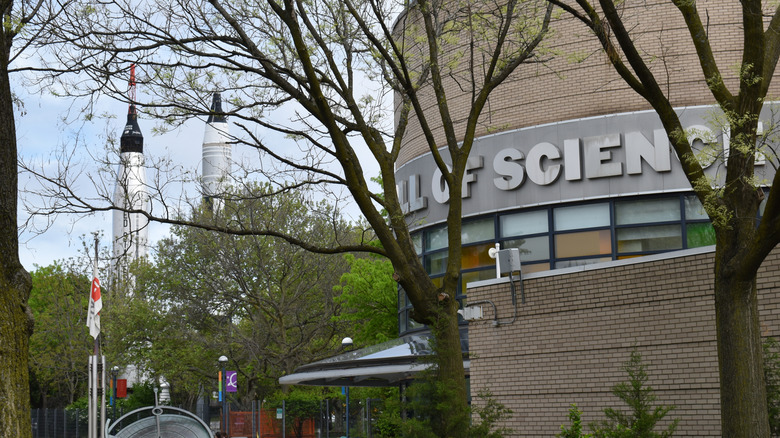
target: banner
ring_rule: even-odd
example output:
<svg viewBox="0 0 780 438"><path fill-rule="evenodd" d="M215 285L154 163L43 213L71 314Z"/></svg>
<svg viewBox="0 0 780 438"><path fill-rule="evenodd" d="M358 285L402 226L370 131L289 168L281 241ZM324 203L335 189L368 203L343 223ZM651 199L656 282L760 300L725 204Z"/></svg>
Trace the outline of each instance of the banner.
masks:
<svg viewBox="0 0 780 438"><path fill-rule="evenodd" d="M235 371L227 371L226 374L226 392L237 392L237 372Z"/></svg>
<svg viewBox="0 0 780 438"><path fill-rule="evenodd" d="M119 398L126 398L127 396L127 380L125 379L117 379L116 392L116 397Z"/></svg>

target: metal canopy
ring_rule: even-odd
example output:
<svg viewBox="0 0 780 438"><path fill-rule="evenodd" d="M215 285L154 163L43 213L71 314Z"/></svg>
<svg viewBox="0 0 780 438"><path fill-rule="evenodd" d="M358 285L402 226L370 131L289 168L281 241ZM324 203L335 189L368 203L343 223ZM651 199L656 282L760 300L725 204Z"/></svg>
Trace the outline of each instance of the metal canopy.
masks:
<svg viewBox="0 0 780 438"><path fill-rule="evenodd" d="M394 386L402 381L411 379L420 372L430 367L432 363L428 360L432 353L430 346L430 332L409 335L379 344L339 355L299 367L294 373L280 378L279 383L283 385L346 386ZM464 328L461 332L461 346L464 353L468 351L467 332ZM468 376L470 361L464 358L464 367Z"/></svg>
<svg viewBox="0 0 780 438"><path fill-rule="evenodd" d="M137 409L121 417L115 422L106 426L107 438L157 438L161 437L170 438L212 438L213 436L208 426L199 418L186 410L165 406L156 406ZM121 425L134 418L145 417L124 426Z"/></svg>

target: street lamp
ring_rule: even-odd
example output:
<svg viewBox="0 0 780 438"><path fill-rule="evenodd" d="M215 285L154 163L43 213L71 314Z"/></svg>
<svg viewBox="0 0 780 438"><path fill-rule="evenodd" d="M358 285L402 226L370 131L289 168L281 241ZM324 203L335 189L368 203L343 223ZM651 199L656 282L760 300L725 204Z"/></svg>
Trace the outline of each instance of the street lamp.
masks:
<svg viewBox="0 0 780 438"><path fill-rule="evenodd" d="M350 409L350 403L349 390L350 390L349 386L345 386L346 404L346 438L349 438L349 431ZM341 343L342 348L345 349L353 346L353 340L349 337L344 337Z"/></svg>
<svg viewBox="0 0 780 438"><path fill-rule="evenodd" d="M113 408L112 417L113 421L117 420L116 412L117 396L117 379L119 371L119 367L114 365L111 369L112 383L111 402L112 410Z"/></svg>
<svg viewBox="0 0 780 438"><path fill-rule="evenodd" d="M227 401L226 392L227 388L226 373L226 364L228 360L227 356L221 355L218 360L220 364L222 369L219 378L219 389L220 401L222 401L222 417L221 428L225 435L225 436L229 436L229 424L227 408Z"/></svg>

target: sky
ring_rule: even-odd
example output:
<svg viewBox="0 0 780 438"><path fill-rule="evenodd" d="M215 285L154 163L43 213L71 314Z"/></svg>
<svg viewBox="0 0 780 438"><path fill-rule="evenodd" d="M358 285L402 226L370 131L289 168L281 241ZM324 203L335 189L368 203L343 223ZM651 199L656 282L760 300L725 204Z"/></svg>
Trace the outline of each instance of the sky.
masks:
<svg viewBox="0 0 780 438"><path fill-rule="evenodd" d="M77 148L76 160L81 164L89 164L90 157L87 152L98 153L106 148L105 130L113 132L118 138L126 122L127 105L121 102L109 101L101 102L102 109L117 116L110 120L100 120L82 125L81 123L65 124L60 119L67 113L69 103L64 99L42 96L25 96L24 101L24 112L16 111L17 135L20 158L38 163L47 163L51 169L52 151L63 146L73 150L75 130L79 130L79 134L90 150L86 151ZM77 256L82 248L83 235L92 245L94 233L102 233L101 246L110 246L112 222L111 213L98 213L90 216L61 215L56 217L50 225L42 234L20 230L20 261L29 272L37 266L47 266L55 261ZM201 147L205 122L195 119L187 123L186 127L163 135L152 135L153 121L140 119L139 124L144 134L144 153L148 158L169 156L187 168L199 171ZM152 223L149 235L152 244L168 234L168 226ZM24 209L24 194L20 193L18 220L20 225L30 217ZM26 174L20 173L19 187L34 190L36 185ZM95 192L88 180L81 178L78 187L81 193ZM45 227L45 220L38 219L39 227Z"/></svg>
<svg viewBox="0 0 780 438"><path fill-rule="evenodd" d="M91 122L63 123L62 118L75 114L70 108L74 105L72 101L47 95L21 95L25 88L17 86L13 89L24 101L23 109L16 108L17 135L20 159L26 162L44 163L47 168L54 168L52 152L59 149L74 150L74 161L88 168L91 164L92 156L98 156L107 150L106 132L110 132L118 139L126 122L128 104L104 98L99 103L97 112L113 115L112 119L97 119ZM43 233L34 233L20 228L20 260L28 271L83 254L83 240L88 240L89 248L93 247L93 233L101 234L101 247L110 248L112 223L111 212L105 212L88 216L60 215L52 218L47 228L45 219L37 219L38 228L46 228ZM147 160L169 157L177 164L199 175L205 119L193 118L179 129L163 134L153 134L155 122L140 115L139 124L144 136L144 154ZM22 171L19 178L20 194L18 220L20 227L31 216L25 211L24 202L33 199L23 193L25 189L35 191L36 184ZM169 226L151 222L149 233L151 248L160 239L168 234ZM92 182L83 177L76 182L80 194L95 193ZM233 162L257 158L248 152L233 148ZM378 165L371 166L373 159L361 160L367 175L378 175ZM347 207L346 213L354 219L360 214L354 205ZM288 140L274 133L263 133L263 137L277 136L273 141L279 144ZM197 193L197 187L185 188L191 197ZM143 101L143 90L138 89L138 100ZM79 146L74 148L76 133L79 137ZM233 125L230 132L237 133L238 129ZM178 197L182 193L171 193Z"/></svg>

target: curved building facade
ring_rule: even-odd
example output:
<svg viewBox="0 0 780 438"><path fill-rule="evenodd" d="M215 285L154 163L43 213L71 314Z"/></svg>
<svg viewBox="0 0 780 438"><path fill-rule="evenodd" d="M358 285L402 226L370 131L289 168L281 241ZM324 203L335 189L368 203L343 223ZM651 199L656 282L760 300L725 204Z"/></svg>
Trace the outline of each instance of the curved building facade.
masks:
<svg viewBox="0 0 780 438"><path fill-rule="evenodd" d="M524 272L536 272L714 245L714 232L691 189L659 119L648 103L616 74L591 32L581 22L565 17L555 20L544 50L558 54L546 63L522 65L491 96L480 123L463 184L463 278L460 296L465 295L465 284L495 276L494 262L486 252L498 243L502 248L519 247ZM669 2L631 2L621 4L623 17L676 110L707 175L717 185L725 175L724 157L728 154L728 129L702 77L699 60L679 11ZM443 273L446 263L447 190L415 118L411 119L396 171L397 188L425 266L433 277ZM714 53L729 86L737 86L737 72L731 67L740 63L741 10L739 5L707 0L696 5L706 17ZM472 95L456 81L469 73L463 69L452 74L447 91L448 103L461 139ZM774 175L772 145L767 144L765 155L758 155L756 175L759 182L768 183ZM767 103L761 117L760 129L772 130L779 104ZM419 328L407 318L410 305L402 299L399 305L401 333ZM424 100L430 124L434 124L436 108L433 95ZM780 84L775 80L767 96L780 96ZM434 127L435 136L443 143L443 129Z"/></svg>
<svg viewBox="0 0 780 438"><path fill-rule="evenodd" d="M571 402L583 409L583 424L603 418L602 408L622 406L610 387L627 379L620 368L635 347L644 357L659 403L678 406L669 418L681 418L677 436L718 436L720 432L719 386L713 291L714 230L685 176L656 114L613 70L591 33L579 22L564 18L554 21L554 33L545 47L559 55L549 63L521 66L491 97L480 124L463 183L463 256L459 298L464 306L479 309L461 323L468 328L469 376L472 395L486 389L515 413L507 425L515 431L511 436L555 436L566 423ZM708 177L716 185L722 182L729 150L727 125L702 77L699 60L679 11L669 2L621 2L623 17L677 112ZM417 123L411 121L396 172L398 188L421 259L433 279L443 275L447 260L447 190ZM708 34L727 85L736 88L738 79L733 67L741 61L741 12L739 4L698 0L697 9L707 17ZM777 249L765 262L758 277L762 336L779 335L780 267ZM496 262L487 252L494 247L519 249L525 303L515 305L509 278L496 278ZM766 136L756 163L756 180L767 189L778 165L770 134ZM446 91L460 137L470 106L470 94L452 81ZM425 328L410 320L411 303L399 292L400 334L425 333ZM761 115L760 130L769 134L780 105L769 101ZM767 96L780 96L780 84L775 80ZM432 115L437 110L432 96L425 106ZM438 141L444 142L441 128L433 128Z"/></svg>

